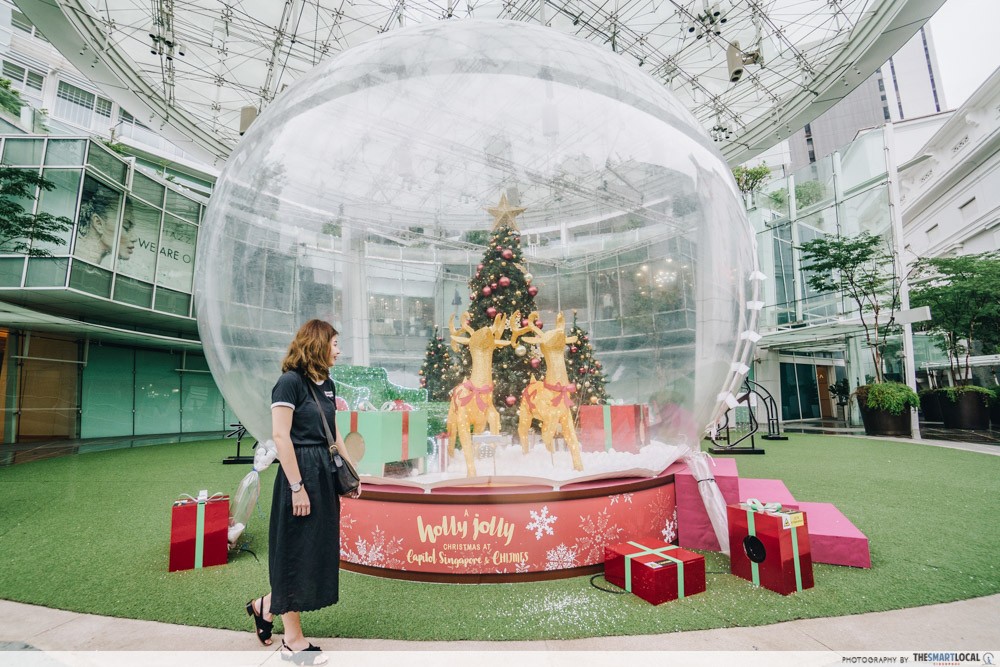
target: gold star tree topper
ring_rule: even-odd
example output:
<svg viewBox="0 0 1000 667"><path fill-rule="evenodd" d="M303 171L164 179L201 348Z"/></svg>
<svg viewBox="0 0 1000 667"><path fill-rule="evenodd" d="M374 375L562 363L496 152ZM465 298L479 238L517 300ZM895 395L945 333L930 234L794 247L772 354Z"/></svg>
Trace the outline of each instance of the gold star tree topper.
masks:
<svg viewBox="0 0 1000 667"><path fill-rule="evenodd" d="M515 221L516 216L527 210L523 207L511 207L508 203L506 193L502 193L500 199L499 204L495 207L484 209L494 216L494 229L504 226L508 226L515 230L519 229Z"/></svg>

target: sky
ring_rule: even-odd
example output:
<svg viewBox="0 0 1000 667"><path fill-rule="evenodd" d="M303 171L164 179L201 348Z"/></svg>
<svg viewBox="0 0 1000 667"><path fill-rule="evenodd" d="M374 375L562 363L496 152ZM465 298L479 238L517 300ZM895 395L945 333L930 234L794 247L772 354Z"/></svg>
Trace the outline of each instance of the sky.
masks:
<svg viewBox="0 0 1000 667"><path fill-rule="evenodd" d="M1000 64L1000 31L1000 0L947 0L929 22L944 88L946 108L957 109Z"/></svg>

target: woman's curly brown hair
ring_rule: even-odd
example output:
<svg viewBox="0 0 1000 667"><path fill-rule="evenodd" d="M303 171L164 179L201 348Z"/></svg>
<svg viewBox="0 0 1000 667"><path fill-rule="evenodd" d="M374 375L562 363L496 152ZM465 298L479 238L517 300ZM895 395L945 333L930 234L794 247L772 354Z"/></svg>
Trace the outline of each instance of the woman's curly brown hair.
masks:
<svg viewBox="0 0 1000 667"><path fill-rule="evenodd" d="M329 377L330 341L340 333L326 321L314 319L307 322L300 328L290 346L282 364L282 372L293 370L304 374L317 383Z"/></svg>

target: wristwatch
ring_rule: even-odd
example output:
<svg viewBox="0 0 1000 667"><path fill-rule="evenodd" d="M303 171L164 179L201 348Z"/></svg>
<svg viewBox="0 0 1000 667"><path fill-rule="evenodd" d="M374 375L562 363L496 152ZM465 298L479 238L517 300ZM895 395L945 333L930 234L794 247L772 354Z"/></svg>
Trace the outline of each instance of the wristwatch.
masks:
<svg viewBox="0 0 1000 667"><path fill-rule="evenodd" d="M290 488L292 492L296 492L300 491L303 487L303 484L301 480L299 482L292 484L290 484Z"/></svg>

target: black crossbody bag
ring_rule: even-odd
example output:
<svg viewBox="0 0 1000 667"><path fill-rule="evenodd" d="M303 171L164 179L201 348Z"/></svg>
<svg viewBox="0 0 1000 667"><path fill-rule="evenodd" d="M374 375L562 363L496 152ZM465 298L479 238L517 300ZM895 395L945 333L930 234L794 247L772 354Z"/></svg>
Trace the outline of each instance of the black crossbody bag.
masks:
<svg viewBox="0 0 1000 667"><path fill-rule="evenodd" d="M330 458L333 468L336 491L340 496L350 495L360 488L360 477L352 464L340 455L338 448L323 409L319 405L318 396L309 380L305 378L321 418L329 448Z"/></svg>

